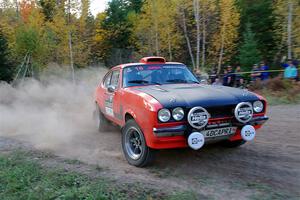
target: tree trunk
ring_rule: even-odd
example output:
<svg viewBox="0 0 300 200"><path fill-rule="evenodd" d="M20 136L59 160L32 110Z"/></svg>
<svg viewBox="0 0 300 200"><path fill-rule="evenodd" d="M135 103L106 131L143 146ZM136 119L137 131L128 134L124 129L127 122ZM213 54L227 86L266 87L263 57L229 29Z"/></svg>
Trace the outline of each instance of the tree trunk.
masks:
<svg viewBox="0 0 300 200"><path fill-rule="evenodd" d="M75 82L75 73L74 66L73 55L72 40L72 34L70 29L69 31L69 47L70 63L71 70L72 76L72 80L74 84ZM70 0L68 0L68 24L70 27L71 15L70 17L71 13L71 4Z"/></svg>
<svg viewBox="0 0 300 200"><path fill-rule="evenodd" d="M172 47L171 42L170 33L168 30L168 43L169 57L169 61L172 61Z"/></svg>
<svg viewBox="0 0 300 200"><path fill-rule="evenodd" d="M194 10L194 14L196 25L196 39L197 37L196 41L197 45L196 43L196 69L199 70L200 56L200 42L201 36L200 29L200 25L199 8L199 0L194 0L193 3Z"/></svg>
<svg viewBox="0 0 300 200"><path fill-rule="evenodd" d="M19 19L19 5L18 0L15 0L16 12L17 19Z"/></svg>
<svg viewBox="0 0 300 200"><path fill-rule="evenodd" d="M206 18L203 10L202 25L202 59L201 68L203 69L205 67L206 57Z"/></svg>
<svg viewBox="0 0 300 200"><path fill-rule="evenodd" d="M156 56L159 56L160 54L159 50L159 46L158 33L157 29L156 27L155 36L155 42ZM157 27L157 22L155 26Z"/></svg>
<svg viewBox="0 0 300 200"><path fill-rule="evenodd" d="M221 38L221 46L219 56L218 65L218 69L217 74L220 74L222 64L224 49L224 33L222 33Z"/></svg>
<svg viewBox="0 0 300 200"><path fill-rule="evenodd" d="M288 7L288 21L287 32L288 36L287 38L288 54L288 59L292 59L292 20L293 14L292 16L293 12L293 3L290 1L289 0Z"/></svg>
<svg viewBox="0 0 300 200"><path fill-rule="evenodd" d="M182 22L184 34L184 38L185 37L188 48L189 53L191 60L193 68L194 70L195 68L195 63L194 58L191 47L190 41L188 35L186 21L185 12L183 8L182 11Z"/></svg>
<svg viewBox="0 0 300 200"><path fill-rule="evenodd" d="M153 10L154 8L153 15L154 21L155 37L155 44L156 56L159 56L160 55L159 46L159 40L158 35L159 37L158 31L158 27L157 12L157 6L154 0L152 0Z"/></svg>
<svg viewBox="0 0 300 200"><path fill-rule="evenodd" d="M71 31L69 31L69 46L70 62L71 71L72 75L72 80L74 84L75 82L75 73L74 66L73 55L72 42L72 38Z"/></svg>

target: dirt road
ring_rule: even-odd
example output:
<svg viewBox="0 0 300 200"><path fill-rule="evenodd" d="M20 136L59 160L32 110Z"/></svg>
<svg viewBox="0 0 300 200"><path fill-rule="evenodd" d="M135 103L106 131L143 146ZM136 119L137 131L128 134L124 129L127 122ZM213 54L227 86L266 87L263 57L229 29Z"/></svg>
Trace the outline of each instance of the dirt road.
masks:
<svg viewBox="0 0 300 200"><path fill-rule="evenodd" d="M285 199L287 198L294 199L300 198L300 134L299 130L300 126L300 105L286 105L282 106L271 106L268 113L270 119L267 123L258 133L254 142L250 142L239 148L233 149L229 149L216 145L207 146L199 151L195 151L188 149L169 150L159 151L152 166L141 169L128 165L123 156L121 149L120 132L117 130L105 133L98 133L92 128L84 134L79 135L61 145L57 145L53 148L44 146L34 145L34 148L38 148L44 151L49 151L63 158L76 159L88 164L97 165L104 170L106 175L118 181L126 183L139 183L146 186L160 189L172 192L178 190L191 190L199 194L199 198L226 199ZM0 139L0 152L11 150L17 148L21 145L29 144L30 140L25 136L15 135L21 143L14 140L3 138Z"/></svg>

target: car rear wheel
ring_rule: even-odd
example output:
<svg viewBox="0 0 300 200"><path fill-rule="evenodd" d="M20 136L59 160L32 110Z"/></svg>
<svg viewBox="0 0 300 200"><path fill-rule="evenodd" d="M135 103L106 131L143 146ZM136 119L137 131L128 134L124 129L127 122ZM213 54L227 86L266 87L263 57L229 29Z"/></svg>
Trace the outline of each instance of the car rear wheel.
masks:
<svg viewBox="0 0 300 200"><path fill-rule="evenodd" d="M123 129L122 130L122 147L125 157L129 164L133 165L137 167L143 167L150 163L153 160L154 150L148 147L146 144L145 138L140 128L137 124L133 119L127 121Z"/></svg>
<svg viewBox="0 0 300 200"><path fill-rule="evenodd" d="M95 118L97 128L99 132L104 132L109 130L109 126L110 126L109 122L105 117L104 115L101 111L99 107L96 102L96 109L94 113L94 120Z"/></svg>
<svg viewBox="0 0 300 200"><path fill-rule="evenodd" d="M246 141L244 140L239 140L233 141L227 140L223 142L222 141L222 145L225 147L231 148L235 148L240 146L246 143Z"/></svg>

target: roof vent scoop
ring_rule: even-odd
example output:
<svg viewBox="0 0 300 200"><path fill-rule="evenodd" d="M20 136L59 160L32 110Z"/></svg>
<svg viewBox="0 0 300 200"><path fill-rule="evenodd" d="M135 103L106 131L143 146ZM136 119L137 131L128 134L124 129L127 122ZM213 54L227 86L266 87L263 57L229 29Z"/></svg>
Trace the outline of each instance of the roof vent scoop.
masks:
<svg viewBox="0 0 300 200"><path fill-rule="evenodd" d="M166 61L164 57L145 57L141 59L140 62L141 63L165 63Z"/></svg>

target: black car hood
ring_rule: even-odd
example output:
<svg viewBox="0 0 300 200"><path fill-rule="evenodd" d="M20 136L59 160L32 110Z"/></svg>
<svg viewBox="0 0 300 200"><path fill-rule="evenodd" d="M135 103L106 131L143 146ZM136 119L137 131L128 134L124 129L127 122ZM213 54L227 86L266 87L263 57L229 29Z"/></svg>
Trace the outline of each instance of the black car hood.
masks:
<svg viewBox="0 0 300 200"><path fill-rule="evenodd" d="M174 107L178 106L191 107L199 106L206 107L211 107L231 105L237 104L241 102L254 101L259 99L255 94L246 90L239 89L235 88L220 86L214 86L199 84L167 84L165 85L154 85L139 87L135 89L150 95L156 99L165 107Z"/></svg>

